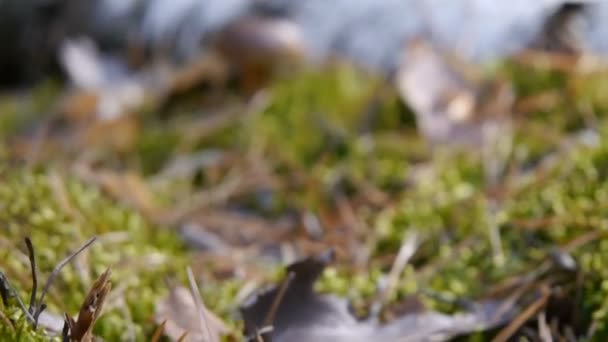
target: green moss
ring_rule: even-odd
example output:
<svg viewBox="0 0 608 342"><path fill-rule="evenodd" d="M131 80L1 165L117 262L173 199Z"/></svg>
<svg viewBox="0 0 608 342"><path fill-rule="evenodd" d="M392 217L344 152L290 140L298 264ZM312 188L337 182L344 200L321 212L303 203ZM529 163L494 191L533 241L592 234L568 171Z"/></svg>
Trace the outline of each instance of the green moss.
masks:
<svg viewBox="0 0 608 342"><path fill-rule="evenodd" d="M162 278L174 272L183 272L185 266L184 249L172 232L166 228L152 226L130 209L113 204L98 191L73 180L66 180L65 189L69 199L66 207L51 185L48 174L19 170L1 172L0 197L1 212L0 221L4 223L2 239L11 244L0 251L0 263L8 278L19 291L22 298L29 298L30 285L29 266L23 252L23 238L30 235L35 246L41 279L45 279L57 263L91 236L98 236L98 241L90 247L86 256L81 256L84 274L91 278L84 282L74 267L65 267L48 297L49 311L57 313L67 312L73 315L77 312L91 281L108 267L113 269L112 281L115 290L124 299L131 317L127 318L116 308L108 310L96 327L96 331L109 340L122 340L132 323L139 341L153 328L151 321L156 303L167 290ZM26 334L21 340L26 341L32 335Z"/></svg>
<svg viewBox="0 0 608 342"><path fill-rule="evenodd" d="M501 232L501 243L506 257L503 265L494 264L487 222L488 204L484 198L484 189L478 174L470 171L482 169L480 165L468 164L458 164L458 159L451 159L451 167L436 165L437 174L426 184L419 184L417 188L405 193L400 204L380 215L376 226L381 238L377 246L377 254L397 251L405 229L415 229L425 237L426 242L422 244L413 263L422 267L445 255L450 257L445 264L427 277L416 277L417 288L409 287L405 279L400 291L405 294L416 293L416 289L425 289L447 294L455 298L480 296L492 285L511 276L528 272L545 260L553 247L565 245L577 238L594 231L600 234L600 238L574 251L573 255L585 275L583 301L580 306L587 318L595 322L598 336L605 336L608 327L605 323L608 309L606 280L608 276L606 272L608 245L603 238L608 232L608 210L603 204L608 195L608 174L605 169L608 158L608 130L605 126L600 131L599 144L590 146L583 144L560 156L560 161L541 182L534 182L508 197L501 204L496 216ZM535 230L527 230L517 224L523 220L535 220L550 219L546 227ZM456 254L455 248L467 238L475 241ZM445 309L441 302L430 301L430 305Z"/></svg>
<svg viewBox="0 0 608 342"><path fill-rule="evenodd" d="M382 80L348 66L332 66L316 71L308 71L275 83L270 87L271 102L264 110L186 143L180 130L196 115L182 115L161 120L145 116L134 154L125 156L126 165L138 167L147 176L154 177L176 153L185 154L218 148L239 157L258 150L281 191L259 189L228 199L228 205L243 206L257 214L279 216L292 209L328 212L334 211L336 192L359 203L370 187L388 197L380 206L361 204L355 214L368 223L372 257L365 269L339 263L327 269L317 286L320 291L345 295L363 310L377 295L377 287L409 231L416 231L423 241L389 299L396 302L410 295L418 295L433 308L447 312L459 309L454 303L463 298L479 298L500 281L535 269L550 256L551 250L592 232L600 237L572 253L583 274L580 308L585 320L595 322L597 338L608 335L608 266L608 218L608 134L606 80L604 73L573 75L548 69L507 63L498 71L502 77L512 80L520 99L554 93L553 100L518 117L508 175L499 196L493 201L488 190L479 153L437 153L433 156L413 128L412 116ZM148 223L131 208L119 206L96 189L69 178L64 179L68 202L59 197L45 169L33 171L6 165L0 173L0 221L3 231L0 241L9 247L0 249L0 266L25 299L29 290L29 270L22 246L23 236L31 236L35 243L43 280L57 262L93 234L100 239L82 259L92 279L109 266L114 270L112 281L125 300L137 339L143 340L155 329L151 320L156 302L167 292L163 277L171 275L184 282L183 271L190 258L173 231ZM240 326L234 299L245 280L238 278L219 280L208 276L201 289L207 305L237 331ZM71 265L62 272L49 297L50 311L76 313L89 284ZM214 186L229 171L221 168L211 175L168 181L166 186L153 189L166 205L186 199L192 192ZM124 311L109 307L95 331L106 340L124 340L128 331ZM20 318L15 333L0 325L0 337L26 341L39 339ZM528 182L522 182L522 173L535 169L543 159L553 152L556 164ZM574 133L588 126L598 131L599 139L588 139L588 143L563 144ZM494 225L499 231L503 260L498 260L490 235ZM259 276L276 280L281 271L270 265ZM270 191L271 205L259 205L258 191ZM1 127L28 126L14 117L0 122ZM14 102L0 102L0 111L18 113ZM547 221L543 227L526 228L524 222ZM2 308L10 317L19 318L19 309ZM238 174L242 165L235 163L226 168ZM481 334L470 337L471 341L489 338Z"/></svg>
<svg viewBox="0 0 608 342"><path fill-rule="evenodd" d="M138 156L140 166L144 174L148 175L158 172L165 163L169 160L171 155L174 151L179 139L176 133L161 127L147 127L144 133L139 137L136 148L136 152Z"/></svg>
<svg viewBox="0 0 608 342"><path fill-rule="evenodd" d="M393 109L396 102L382 103L380 109L373 109L368 107L382 85L377 78L343 65L339 65L328 69L307 72L291 79L279 82L271 90L272 101L265 111L256 116L250 124L251 143L260 145L279 158L297 166L309 166L328 154L332 158L342 158L348 155L350 143L361 133L370 114L365 111L375 110L380 122L394 124L398 119L398 112Z"/></svg>

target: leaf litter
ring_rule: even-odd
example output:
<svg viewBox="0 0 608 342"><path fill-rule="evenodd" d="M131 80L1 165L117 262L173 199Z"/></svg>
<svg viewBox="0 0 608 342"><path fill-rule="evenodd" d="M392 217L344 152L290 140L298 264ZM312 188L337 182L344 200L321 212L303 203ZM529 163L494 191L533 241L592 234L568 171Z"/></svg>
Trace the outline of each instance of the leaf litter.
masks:
<svg viewBox="0 0 608 342"><path fill-rule="evenodd" d="M422 38L405 47L396 72L397 90L376 77L340 61L316 70L299 70L292 76L269 80L274 65L257 65L257 54L240 54L252 46L218 45L222 59L210 52L180 67L160 63L135 71L99 52L93 41L73 40L64 44L61 58L72 87L55 102L48 117L5 133L11 162L27 161L22 173L29 175L54 164L48 179L54 204L9 203L35 216L11 208L2 220L67 231L65 226L90 224L104 245L124 248L119 256L94 254L83 269L57 280L64 286L77 277L90 292L81 300L78 317L54 315L43 307L46 288L36 304L37 274L32 242L27 244L32 278L16 276L18 267L8 262L0 281L3 304L0 319L14 333L20 324L8 304L16 296L24 317L57 334L63 329L64 340L90 340L95 322L103 335L119 320L126 332L108 334L113 337L217 341L223 336L238 339L241 325L244 338L256 341L364 340L441 341L459 338L552 340L562 338L575 340L605 332L606 304L598 293L603 280L603 208L593 208L586 199L604 200L604 102L596 92L583 90L587 84L602 85L602 64L578 49L556 52L525 51L489 72ZM223 39L246 39L256 33L272 55L261 59L302 58L300 37L290 22L269 22L249 17L217 35ZM158 283L159 275L149 284L137 283L142 270L162 267L170 259L176 264L169 266L190 288ZM141 221L152 223L152 233L177 235L184 242L175 249L162 246L163 238L138 244ZM82 209L99 197L117 202L134 217L112 209ZM268 276L288 263L281 280L264 290L253 291L257 284L272 282ZM29 309L12 286L12 280L23 288L33 283ZM118 273L111 297L108 264ZM91 285L87 278L93 269L102 275ZM50 282L69 261L62 261L49 277ZM233 71L240 71L237 87L230 85ZM110 318L98 320L103 302ZM3 191L20 197L20 185ZM331 246L335 252L310 258ZM139 233L110 231L119 226ZM176 265L193 264L184 274ZM291 46L285 58L282 45Z"/></svg>
<svg viewBox="0 0 608 342"><path fill-rule="evenodd" d="M260 337L264 340L281 341L366 341L372 339L379 339L389 341L445 341L459 335L491 329L501 325L513 318L517 308L507 301L493 300L482 301L471 306L470 311L450 315L424 310L420 312L406 313L390 322L380 323L375 319L359 320L350 312L347 301L332 295L317 294L313 289L314 283L332 259L332 251L318 257L303 260L290 265L286 269L287 277L283 280L283 284L272 287L255 294L244 303L241 310L245 323L245 335L254 342Z"/></svg>

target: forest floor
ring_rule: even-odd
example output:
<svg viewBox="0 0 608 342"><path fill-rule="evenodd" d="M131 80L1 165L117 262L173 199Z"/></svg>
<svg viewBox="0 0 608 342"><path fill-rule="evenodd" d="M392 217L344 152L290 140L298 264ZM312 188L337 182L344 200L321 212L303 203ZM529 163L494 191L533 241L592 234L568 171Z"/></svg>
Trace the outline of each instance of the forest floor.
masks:
<svg viewBox="0 0 608 342"><path fill-rule="evenodd" d="M38 294L56 265L91 238L97 239L58 273L45 298L47 319L60 320L35 330L9 289L7 302L0 304L0 339L41 342L63 325L63 312L75 317L95 279L110 267L112 288L105 299L103 313L92 329L95 335L107 341L156 340L155 331L176 340L185 331L195 335L201 317L178 317L183 308L166 296L178 288L191 289L186 270L192 269L202 301L212 316L216 334L227 340L241 340L244 324L238 308L260 286L282 282L287 264L332 249L336 257L324 270L315 284L316 291L347 299L357 317L376 317L384 323L424 312L440 312L448 317L490 300L510 304L511 318L484 331L461 331L459 339L475 341L518 336L532 341L549 331L555 336L605 340L608 336L608 146L608 74L604 71L583 72L556 68L550 64L506 61L494 68L516 91L513 140L500 179L489 183L486 171L493 157L475 151L432 150L416 130L414 115L400 100L394 89L385 81L348 65L333 65L280 78L248 98L226 89L197 88L158 106L144 106L115 120L98 121L84 114L88 99L84 94L66 100L66 86L50 79L28 92L5 94L0 99L0 202L0 286L10 285L27 306L32 290L31 260L24 238L31 239L37 265Z"/></svg>

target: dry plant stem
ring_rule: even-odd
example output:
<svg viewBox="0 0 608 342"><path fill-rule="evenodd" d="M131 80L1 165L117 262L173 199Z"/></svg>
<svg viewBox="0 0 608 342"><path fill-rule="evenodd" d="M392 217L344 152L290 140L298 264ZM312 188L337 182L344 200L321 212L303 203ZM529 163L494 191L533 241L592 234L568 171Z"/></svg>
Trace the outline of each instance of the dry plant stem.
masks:
<svg viewBox="0 0 608 342"><path fill-rule="evenodd" d="M276 314L286 292L291 282L295 276L294 272L290 272L286 277L280 287L276 297L272 303L271 307L264 320L263 326L271 326L274 321Z"/></svg>
<svg viewBox="0 0 608 342"><path fill-rule="evenodd" d="M64 315L64 325L62 331L62 342L69 342L70 336L70 324L67 322L70 322L71 317L69 317L67 313L65 314Z"/></svg>
<svg viewBox="0 0 608 342"><path fill-rule="evenodd" d="M361 247L356 246L356 241L357 237L360 237L370 230L362 220L357 215L355 210L344 194L338 193L335 197L335 201L338 207L339 213L346 223L354 229L353 236L351 240L351 246L353 251L360 251L354 255L355 261L360 265L365 265L369 260L371 248L361 246Z"/></svg>
<svg viewBox="0 0 608 342"><path fill-rule="evenodd" d="M38 320L39 316L44 309L42 308L44 307L43 303L45 296L53 282L62 268L66 265L75 257L92 244L96 239L96 237L92 237L83 245L77 250L73 253L64 259L54 268L45 285L41 293L40 298L38 302L38 307L34 315L34 327L37 328Z"/></svg>
<svg viewBox="0 0 608 342"><path fill-rule="evenodd" d="M192 296L198 313L201 321L201 329L206 330L200 332L205 336L205 331L209 342L212 342L213 340L210 328L210 326L200 294L192 271L190 267L187 267L187 274Z"/></svg>
<svg viewBox="0 0 608 342"><path fill-rule="evenodd" d="M184 331L184 332L177 340L177 342L181 342L186 341L186 339L188 335L188 331Z"/></svg>
<svg viewBox="0 0 608 342"><path fill-rule="evenodd" d="M525 309L522 313L511 322L508 326L501 330L497 336L493 340L493 342L504 342L508 341L519 328L524 324L542 308L546 305L550 295L550 291L546 285L541 285L542 296Z"/></svg>
<svg viewBox="0 0 608 342"><path fill-rule="evenodd" d="M1 298L4 305L7 306L8 304L8 300L10 289L10 285L9 285L5 275L3 274L5 273L0 272L0 298Z"/></svg>
<svg viewBox="0 0 608 342"><path fill-rule="evenodd" d="M10 327L13 332L15 329L14 325L13 324L10 320L4 313L3 311L0 311L0 321L4 323L5 325Z"/></svg>
<svg viewBox="0 0 608 342"><path fill-rule="evenodd" d="M550 329L546 321L546 315L544 311L542 311L537 315L538 329L540 338L542 342L553 342L553 340Z"/></svg>
<svg viewBox="0 0 608 342"><path fill-rule="evenodd" d="M0 289L2 289L2 298L5 305L7 304L6 300L8 300L9 293L13 293L20 307L26 316L27 319L32 323L36 322L34 318L30 313L27 308L18 294L9 282L5 275L0 271Z"/></svg>
<svg viewBox="0 0 608 342"><path fill-rule="evenodd" d="M28 310L29 314L33 314L34 306L36 305L37 285L38 287L37 276L37 268L34 249L33 244L30 238L26 236L25 243L28 250L28 255L30 263L31 268L32 280L32 287L30 300Z"/></svg>
<svg viewBox="0 0 608 342"><path fill-rule="evenodd" d="M403 242L398 252L398 254L392 266L388 276L387 286L381 295L380 298L382 302L386 301L397 285L400 276L408 262L415 253L419 245L419 238L417 233L414 232L403 238Z"/></svg>
<svg viewBox="0 0 608 342"><path fill-rule="evenodd" d="M500 268L505 265L505 256L502 244L501 238L500 229L497 223L496 215L497 209L498 204L494 201L490 200L489 207L486 211L486 219L491 248L492 248L493 258L494 265Z"/></svg>
<svg viewBox="0 0 608 342"><path fill-rule="evenodd" d="M157 328L154 333L150 341L153 342L159 342L161 338L164 331L167 320L165 319Z"/></svg>
<svg viewBox="0 0 608 342"><path fill-rule="evenodd" d="M269 333L273 331L273 327L269 326L265 326L257 331L254 339L252 338L248 338L247 341L255 340L257 342L264 342L262 335Z"/></svg>
<svg viewBox="0 0 608 342"><path fill-rule="evenodd" d="M108 281L112 271L108 268L94 283L83 301L83 302L79 311L77 321L68 315L65 315L65 321L69 327L69 335L71 341L80 342L89 342L94 340L91 332L96 321L100 315L107 295L111 289L111 283Z"/></svg>

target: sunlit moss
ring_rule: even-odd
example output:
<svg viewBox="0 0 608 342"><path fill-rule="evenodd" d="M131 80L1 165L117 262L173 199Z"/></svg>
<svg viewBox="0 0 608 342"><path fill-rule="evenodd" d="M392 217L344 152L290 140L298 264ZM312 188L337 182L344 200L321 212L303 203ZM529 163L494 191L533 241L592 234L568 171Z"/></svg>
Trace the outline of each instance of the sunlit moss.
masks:
<svg viewBox="0 0 608 342"><path fill-rule="evenodd" d="M162 278L172 272L184 272L184 248L173 233L165 228L152 226L131 210L113 204L97 190L68 179L65 185L69 203L62 203L50 183L47 174L21 170L1 172L0 197L1 212L0 219L4 223L2 239L11 245L4 247L0 253L2 269L23 298L29 298L30 283L29 266L24 254L23 238L29 236L34 242L41 281L45 279L56 264L91 236L98 236L98 241L82 256L84 268L78 273L74 267L65 267L47 299L50 312L76 314L92 280L108 267L113 269L112 284L122 292L137 334L141 339L151 327L150 322L156 303L167 290ZM103 332L104 338L120 340L131 323L122 314L120 310L110 308L96 327L96 331ZM35 335L23 334L24 342ZM82 272L91 279L81 278Z"/></svg>
<svg viewBox="0 0 608 342"><path fill-rule="evenodd" d="M336 263L327 269L316 286L319 291L343 295L363 309L378 296L379 285L391 267L378 259L394 259L407 233L418 231L422 242L388 299L395 302L416 294L432 308L444 311L456 310L455 300L482 297L490 286L515 275L531 271L548 258L551 250L589 232L599 232L600 237L572 253L583 273L581 311L584 318L595 321L597 338L608 334L608 285L608 244L604 239L608 231L608 146L606 79L604 73L574 76L560 71L506 64L499 72L512 80L521 101L531 96L551 95L546 105L531 109L518 118L516 134L503 196L492 201L478 153L437 153L431 157L427 146L415 132L413 117L381 79L342 65L295 75L270 86L270 104L262 110L198 140L181 150L182 136L174 120L142 119L143 129L132 155L125 156L127 166L136 165L147 177L156 174L175 153L192 153L211 148L227 149L243 154L252 150L261 151L275 177L287 179L288 189L274 195L270 211L279 214L290 208L315 211L325 209L338 191L345 196L355 195L366 185L389 194L388 205L356 213L369 219L370 233L374 237L373 254L365 270ZM100 274L108 265L114 269L112 283L122 289L138 340L150 335L155 327L151 320L156 302L167 292L163 277L174 274L180 279L189 259L173 231L152 225L132 210L113 203L98 190L68 178L64 179L69 206L58 199L45 171L34 172L6 165L0 175L0 218L4 239L10 248L0 249L0 265L25 299L29 290L29 271L22 244L23 236L31 236L37 249L43 279L57 262L93 234L101 239L89 249L87 262L90 278ZM243 279L217 280L208 278L201 288L207 305L237 331L240 327L235 300ZM63 271L48 300L52 312L76 312L89 285L71 265ZM124 340L129 332L124 312L110 307L94 330L106 340ZM201 179L180 179L164 188L167 204L193 188L205 189L211 182ZM521 172L531 170L551 152L558 162L536 180L511 190ZM41 341L20 318L16 332L0 324L0 337L8 336L10 340ZM584 127L598 131L599 139L564 147L559 144ZM0 117L0 132L29 124L14 116L11 120ZM0 102L0 112L17 113L21 108L13 101ZM270 265L263 275L268 279L280 279L284 272ZM527 230L520 222L547 219L545 226ZM491 245L492 228L498 229L500 246ZM262 212L250 199L244 198L247 208ZM18 319L18 311L14 307L1 309ZM481 334L471 337L470 341L485 340ZM179 120L194 120L184 115Z"/></svg>

